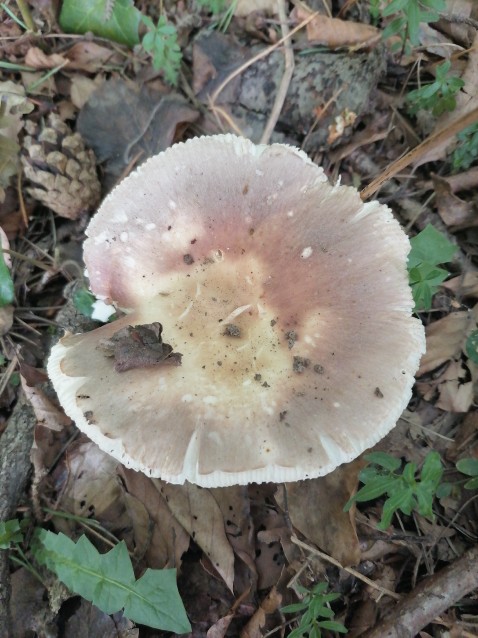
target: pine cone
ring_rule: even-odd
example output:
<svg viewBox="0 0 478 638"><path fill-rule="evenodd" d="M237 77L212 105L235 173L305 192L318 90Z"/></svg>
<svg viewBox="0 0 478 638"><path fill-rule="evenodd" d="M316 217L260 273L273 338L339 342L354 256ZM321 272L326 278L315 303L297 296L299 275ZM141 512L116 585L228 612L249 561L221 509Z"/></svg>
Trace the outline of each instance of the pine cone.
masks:
<svg viewBox="0 0 478 638"><path fill-rule="evenodd" d="M75 220L83 211L95 208L100 198L100 186L96 172L95 156L92 150L86 149L80 133L73 133L66 123L56 114L51 113L42 128L31 121L26 122L27 134L24 139L24 153L21 157L25 176L33 184L27 188L29 194L61 216Z"/></svg>

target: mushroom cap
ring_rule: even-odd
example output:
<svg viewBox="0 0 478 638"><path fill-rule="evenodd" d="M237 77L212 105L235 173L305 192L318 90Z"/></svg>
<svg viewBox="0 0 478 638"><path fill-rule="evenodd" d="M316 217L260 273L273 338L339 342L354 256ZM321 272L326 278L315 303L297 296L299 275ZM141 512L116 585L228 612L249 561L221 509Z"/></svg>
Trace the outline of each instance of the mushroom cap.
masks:
<svg viewBox="0 0 478 638"><path fill-rule="evenodd" d="M84 254L93 293L127 312L123 318L85 334L65 336L52 350L47 369L65 411L98 446L129 467L173 483L190 482L209 487L268 481L279 482L318 477L353 459L388 433L409 401L415 373L425 344L422 324L411 315L413 304L406 267L409 240L387 207L375 201L363 204L355 188L329 184L323 171L298 149L279 144L257 146L232 134L191 139L149 159L112 191L88 226ZM100 346L124 327L161 323L164 341L183 357L181 365L143 366L119 372Z"/></svg>

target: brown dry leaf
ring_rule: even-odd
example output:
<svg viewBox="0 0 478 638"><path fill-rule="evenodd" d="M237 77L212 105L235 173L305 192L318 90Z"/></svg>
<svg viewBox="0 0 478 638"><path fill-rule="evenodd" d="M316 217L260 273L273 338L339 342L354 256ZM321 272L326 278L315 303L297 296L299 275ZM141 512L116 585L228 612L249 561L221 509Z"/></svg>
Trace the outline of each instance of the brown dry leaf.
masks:
<svg viewBox="0 0 478 638"><path fill-rule="evenodd" d="M54 53L50 55L46 54L38 47L31 47L28 51L25 57L25 65L38 69L51 69L60 66L65 66L69 65L69 61L62 55Z"/></svg>
<svg viewBox="0 0 478 638"><path fill-rule="evenodd" d="M138 542L147 543L145 558L148 565L153 568L175 567L179 569L181 565L181 557L188 549L190 542L190 536L172 514L164 498L158 491L150 478L143 474L121 466L118 472L123 479L128 495L137 499L146 508L152 525L147 538L143 538L145 530L135 529L135 537L138 532Z"/></svg>
<svg viewBox="0 0 478 638"><path fill-rule="evenodd" d="M254 12L263 12L273 16L278 13L277 0L238 0L233 14L237 17L245 17Z"/></svg>
<svg viewBox="0 0 478 638"><path fill-rule="evenodd" d="M452 360L436 380L417 382L417 389L426 401L434 401L435 406L443 410L450 412L467 412L473 403L474 395L474 387L475 383L478 378L478 368L470 361L466 364L461 361L456 361Z"/></svg>
<svg viewBox="0 0 478 638"><path fill-rule="evenodd" d="M210 627L207 632L206 638L224 638L231 622L234 617L233 612L221 618Z"/></svg>
<svg viewBox="0 0 478 638"><path fill-rule="evenodd" d="M478 226L478 216L474 204L471 200L466 201L453 194L449 183L444 179L437 175L432 176L435 189L435 199L439 215L447 226L453 231Z"/></svg>
<svg viewBox="0 0 478 638"><path fill-rule="evenodd" d="M448 290L452 291L458 299L478 298L478 272L474 271L468 271L461 275L448 280L441 285Z"/></svg>
<svg viewBox="0 0 478 638"><path fill-rule="evenodd" d="M428 325L425 330L426 334L426 352L422 357L417 377L419 377L434 370L448 361L461 355L464 340L469 332L476 328L476 324L478 317L478 305L476 305L470 312L463 311L452 313Z"/></svg>
<svg viewBox="0 0 478 638"><path fill-rule="evenodd" d="M186 126L197 119L198 114L181 95L172 93L165 96L155 91L149 91L145 86L141 87L118 79L112 79L105 82L93 92L88 101L80 112L77 121L77 129L89 147L93 149L100 164L104 165L107 175L105 187L110 188L118 177L133 160L140 163L149 157L169 147Z"/></svg>
<svg viewBox="0 0 478 638"><path fill-rule="evenodd" d="M158 491L165 499L171 512L209 559L213 567L221 576L230 590L233 591L234 575L234 553L226 535L223 516L211 490L202 488L187 482L183 485L172 485L158 479L152 479L153 483Z"/></svg>
<svg viewBox="0 0 478 638"><path fill-rule="evenodd" d="M110 49L90 41L82 41L75 44L63 54L69 62L68 69L72 69L84 71L90 73L95 73L107 64L119 63L122 58L115 52Z"/></svg>
<svg viewBox="0 0 478 638"><path fill-rule="evenodd" d="M58 508L80 516L94 517L101 522L111 528L120 529L128 529L131 524L124 503L123 495L124 491L116 471L118 462L110 456L101 451L96 445L82 437L70 447L66 460L66 477L64 470L59 473L66 482L57 486L59 492L63 489Z"/></svg>
<svg viewBox="0 0 478 638"><path fill-rule="evenodd" d="M250 510L250 505L247 486L235 486L215 489L211 492L215 499L222 513L225 524L226 533L230 543L236 555L246 564L253 575L257 576L257 571L255 565L255 556L254 527Z"/></svg>
<svg viewBox="0 0 478 638"><path fill-rule="evenodd" d="M263 634L262 629L265 627L268 615L275 613L279 608L282 602L282 596L274 586L270 591L250 620L240 633L240 638L262 638Z"/></svg>
<svg viewBox="0 0 478 638"><path fill-rule="evenodd" d="M55 406L42 390L38 388L29 386L22 375L21 377L21 384L26 396L30 402L33 408L37 422L37 424L58 432L71 423L71 419L60 409Z"/></svg>
<svg viewBox="0 0 478 638"><path fill-rule="evenodd" d="M360 560L360 549L352 510L347 513L343 511L343 507L357 488L359 471L363 468L364 462L359 459L351 463L341 466L325 477L287 484L287 498L288 512L292 525L302 533L310 542L315 544L345 566L356 565ZM282 490L280 488L275 496L281 499Z"/></svg>
<svg viewBox="0 0 478 638"><path fill-rule="evenodd" d="M77 109L81 109L90 98L93 92L100 87L105 80L101 74L97 74L94 79L93 79L81 74L75 74L71 80L70 95L71 101Z"/></svg>
<svg viewBox="0 0 478 638"><path fill-rule="evenodd" d="M379 29L370 25L337 19L322 15L318 15L306 25L307 37L310 43L317 44L324 44L332 49L342 47L352 47L355 49L366 48L370 48L378 44L381 38L381 33ZM302 3L294 9L294 16L298 22L305 20L314 12Z"/></svg>

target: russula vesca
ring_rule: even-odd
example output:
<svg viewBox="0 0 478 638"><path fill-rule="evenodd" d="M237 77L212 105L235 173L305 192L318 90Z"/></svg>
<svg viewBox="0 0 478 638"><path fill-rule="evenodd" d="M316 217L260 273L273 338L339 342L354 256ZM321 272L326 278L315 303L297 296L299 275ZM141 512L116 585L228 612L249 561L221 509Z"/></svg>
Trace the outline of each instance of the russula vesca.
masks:
<svg viewBox="0 0 478 638"><path fill-rule="evenodd" d="M126 316L86 334L65 336L53 349L47 369L65 411L94 442L127 466L174 483L190 482L209 487L268 481L292 481L324 475L371 447L393 427L410 398L414 375L425 346L422 324L411 316L412 300L406 269L409 240L387 207L375 201L363 204L355 188L329 184L321 169L300 150L280 144L256 146L247 140L229 135L189 139L148 160L109 194L87 228L84 256L93 293L126 312Z"/></svg>

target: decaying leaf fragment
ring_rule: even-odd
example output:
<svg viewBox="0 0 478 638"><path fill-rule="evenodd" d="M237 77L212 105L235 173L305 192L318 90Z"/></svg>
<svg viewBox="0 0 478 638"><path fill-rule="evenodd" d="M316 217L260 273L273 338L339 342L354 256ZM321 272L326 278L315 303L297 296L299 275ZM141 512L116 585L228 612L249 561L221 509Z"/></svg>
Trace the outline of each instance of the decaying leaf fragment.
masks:
<svg viewBox="0 0 478 638"><path fill-rule="evenodd" d="M144 368L164 364L180 365L182 354L173 352L172 346L163 342L161 337L162 327L158 321L149 324L124 327L110 337L99 342L98 348L108 357L114 357L115 363L114 367L118 373L137 368Z"/></svg>

